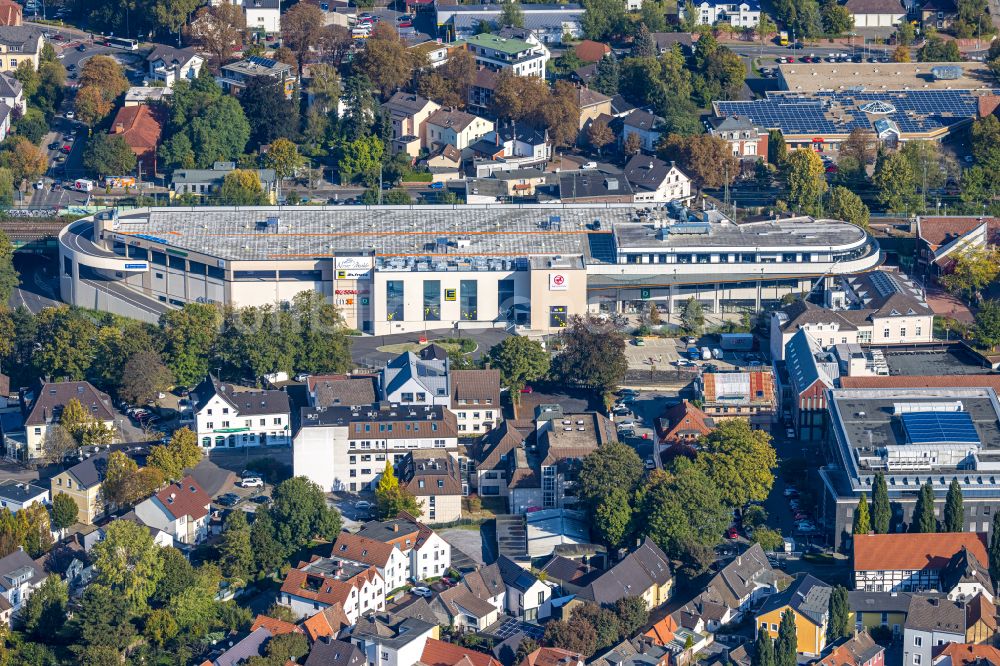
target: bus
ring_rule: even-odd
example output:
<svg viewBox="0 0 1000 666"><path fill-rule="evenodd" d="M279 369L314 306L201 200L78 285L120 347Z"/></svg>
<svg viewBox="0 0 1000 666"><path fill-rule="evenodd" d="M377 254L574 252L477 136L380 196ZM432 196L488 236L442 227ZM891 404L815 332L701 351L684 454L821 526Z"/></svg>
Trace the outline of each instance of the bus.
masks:
<svg viewBox="0 0 1000 666"><path fill-rule="evenodd" d="M138 50L138 40L118 37L107 37L103 39L106 46L116 48L120 48L125 50L134 51Z"/></svg>

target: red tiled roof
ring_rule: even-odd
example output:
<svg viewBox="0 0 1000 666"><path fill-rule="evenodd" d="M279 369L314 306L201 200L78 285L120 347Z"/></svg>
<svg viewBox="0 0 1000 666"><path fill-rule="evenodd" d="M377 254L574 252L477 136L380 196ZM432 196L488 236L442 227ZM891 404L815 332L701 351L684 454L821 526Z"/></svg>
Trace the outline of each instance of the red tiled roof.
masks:
<svg viewBox="0 0 1000 666"><path fill-rule="evenodd" d="M699 431L703 436L709 434L713 429L706 424L707 416L699 409L686 400L681 403L673 406L666 410L663 417L667 427L660 433L663 440L670 439L679 429Z"/></svg>
<svg viewBox="0 0 1000 666"><path fill-rule="evenodd" d="M874 534L854 536L854 567L856 571L870 570L875 571L943 569L953 555L965 547L981 562L989 562L986 547L986 535L982 533L938 533L924 534Z"/></svg>
<svg viewBox="0 0 1000 666"><path fill-rule="evenodd" d="M575 47L575 53L580 60L587 63L592 62L598 62L605 55L609 54L611 51L610 47L606 44L590 40L584 40Z"/></svg>
<svg viewBox="0 0 1000 666"><path fill-rule="evenodd" d="M176 519L186 515L195 520L205 517L208 513L211 499L194 479L189 475L178 482L170 484L158 492L155 497Z"/></svg>
<svg viewBox="0 0 1000 666"><path fill-rule="evenodd" d="M148 150L155 149L159 142L163 128L162 124L154 110L149 105L139 105L120 108L111 125L110 134L121 134L129 146L134 150Z"/></svg>
<svg viewBox="0 0 1000 666"><path fill-rule="evenodd" d="M1000 649L987 645L979 645L963 643L951 643L935 649L934 659L935 663L940 657L950 657L952 666L960 666L971 665L983 659L992 664L1000 664Z"/></svg>
<svg viewBox="0 0 1000 666"><path fill-rule="evenodd" d="M923 376L873 376L841 377L841 388L992 388L1000 392L1000 374L971 374L969 375Z"/></svg>
<svg viewBox="0 0 1000 666"><path fill-rule="evenodd" d="M645 635L653 640L657 645L664 646L671 642L674 638L678 626L676 621L672 615L668 615L660 621L653 625Z"/></svg>
<svg viewBox="0 0 1000 666"><path fill-rule="evenodd" d="M288 594L330 605L339 603L343 606L350 597L352 589L360 587L366 582L374 579L378 574L373 566L365 571L347 580L330 577L317 573L304 571L298 568L289 570L282 584L281 591Z"/></svg>
<svg viewBox="0 0 1000 666"><path fill-rule="evenodd" d="M302 625L310 640L314 642L323 637L335 637L343 628L351 626L351 622L344 611L341 603L334 603L305 620Z"/></svg>
<svg viewBox="0 0 1000 666"><path fill-rule="evenodd" d="M955 238L971 231L982 223L983 218L972 216L962 216L958 217L943 217L921 218L919 222L919 230L920 238L933 247L937 247L951 241ZM987 218L988 222L995 223L995 218Z"/></svg>
<svg viewBox="0 0 1000 666"><path fill-rule="evenodd" d="M261 614L257 616L250 630L252 632L261 627L265 628L274 636L295 633L303 633L302 629L294 624L278 619Z"/></svg>
<svg viewBox="0 0 1000 666"><path fill-rule="evenodd" d="M502 666L490 655L431 638L428 638L423 651L420 662L426 666L455 666L461 664L465 666Z"/></svg>
<svg viewBox="0 0 1000 666"><path fill-rule="evenodd" d="M0 0L0 25L7 26L20 26L22 22L23 11L21 5L11 0Z"/></svg>
<svg viewBox="0 0 1000 666"><path fill-rule="evenodd" d="M331 557L382 567L386 567L394 549L393 545L347 532L341 532L332 548Z"/></svg>
<svg viewBox="0 0 1000 666"><path fill-rule="evenodd" d="M563 649L552 647L542 647L527 655L521 663L521 666L573 666L584 661L583 657L577 653Z"/></svg>

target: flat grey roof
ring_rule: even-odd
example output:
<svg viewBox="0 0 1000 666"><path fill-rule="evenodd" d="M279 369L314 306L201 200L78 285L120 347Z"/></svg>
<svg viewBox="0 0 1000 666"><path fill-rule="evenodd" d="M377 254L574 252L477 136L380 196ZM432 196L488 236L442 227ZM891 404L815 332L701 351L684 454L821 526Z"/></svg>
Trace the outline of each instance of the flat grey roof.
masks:
<svg viewBox="0 0 1000 666"><path fill-rule="evenodd" d="M668 227L666 235L652 224L634 224L617 226L614 230L619 249L704 247L708 246L753 248L760 247L791 247L844 246L863 241L866 235L862 229L844 222L829 220L812 221L807 217L781 220L738 224L729 221L695 222L683 223L688 229L701 225L709 224L709 233L678 233L679 229Z"/></svg>
<svg viewBox="0 0 1000 666"><path fill-rule="evenodd" d="M944 375L962 375L991 374L992 370L989 366L985 366L973 354L962 348L954 348L944 351L913 351L909 352L895 351L888 349L884 350L884 357L889 367L890 375L913 376Z"/></svg>
<svg viewBox="0 0 1000 666"><path fill-rule="evenodd" d="M121 215L116 233L143 235L164 241L168 246L194 251L229 260L305 259L347 253L377 253L382 256L425 256L439 254L437 239L449 240L446 254L451 257L471 256L513 258L556 255L583 255L586 248L587 225L599 219L604 225L626 223L634 216L637 206L466 206L392 206L380 207L346 206L227 208L158 208ZM279 217L278 232L259 231L257 226L271 217Z"/></svg>
<svg viewBox="0 0 1000 666"><path fill-rule="evenodd" d="M992 389L964 388L936 388L932 389L841 389L832 391L831 395L840 416L839 422L856 458L876 455L878 450L887 446L915 446L908 441L899 417L894 415L894 405L905 403L913 405L923 404L925 409L933 411L933 406L944 403L961 402L964 412L968 414L979 436L982 452L989 450L994 453L1000 450L1000 425ZM942 465L935 465L933 469L947 469ZM927 470L918 473L934 473Z"/></svg>

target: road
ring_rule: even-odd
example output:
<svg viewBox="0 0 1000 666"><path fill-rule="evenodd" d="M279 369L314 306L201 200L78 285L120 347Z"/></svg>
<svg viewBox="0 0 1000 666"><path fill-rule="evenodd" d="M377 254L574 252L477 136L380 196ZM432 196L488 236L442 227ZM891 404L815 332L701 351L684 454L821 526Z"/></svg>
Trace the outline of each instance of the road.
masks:
<svg viewBox="0 0 1000 666"><path fill-rule="evenodd" d="M21 276L21 283L12 293L9 303L10 307L15 308L23 306L33 313L37 313L46 307L53 307L61 304L58 298L58 282L55 275L56 263L49 258L41 255L22 253L14 253L14 263Z"/></svg>

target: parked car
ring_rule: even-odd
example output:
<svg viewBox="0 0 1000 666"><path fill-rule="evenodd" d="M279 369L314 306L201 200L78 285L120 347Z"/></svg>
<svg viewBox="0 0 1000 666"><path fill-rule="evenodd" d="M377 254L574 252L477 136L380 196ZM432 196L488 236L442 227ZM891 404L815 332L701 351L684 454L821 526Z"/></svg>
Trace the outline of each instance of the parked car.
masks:
<svg viewBox="0 0 1000 666"><path fill-rule="evenodd" d="M794 429L790 428L786 428L785 431L786 438L791 439L795 439L796 435Z"/></svg>
<svg viewBox="0 0 1000 666"><path fill-rule="evenodd" d="M415 595L420 597L429 598L433 596L433 592L429 588L422 586L418 586L410 589L411 593Z"/></svg>
<svg viewBox="0 0 1000 666"><path fill-rule="evenodd" d="M726 537L731 540L736 540L738 537L738 530L734 527L730 527L726 533Z"/></svg>
<svg viewBox="0 0 1000 666"><path fill-rule="evenodd" d="M250 501L256 504L261 505L270 503L273 500L268 496L264 495L260 495L251 498Z"/></svg>
<svg viewBox="0 0 1000 666"><path fill-rule="evenodd" d="M217 498L215 502L221 506L226 507L231 507L236 505L240 501L240 497L233 493L228 493Z"/></svg>
<svg viewBox="0 0 1000 666"><path fill-rule="evenodd" d="M369 511L372 507L372 503L364 500L360 500L354 503L354 507L359 510L364 511Z"/></svg>
<svg viewBox="0 0 1000 666"><path fill-rule="evenodd" d="M265 486L263 480L259 477L246 477L241 479L238 485L243 488L257 488Z"/></svg>
<svg viewBox="0 0 1000 666"><path fill-rule="evenodd" d="M532 394L534 390L533 389L530 385L527 385L521 389L520 393L527 394Z"/></svg>

